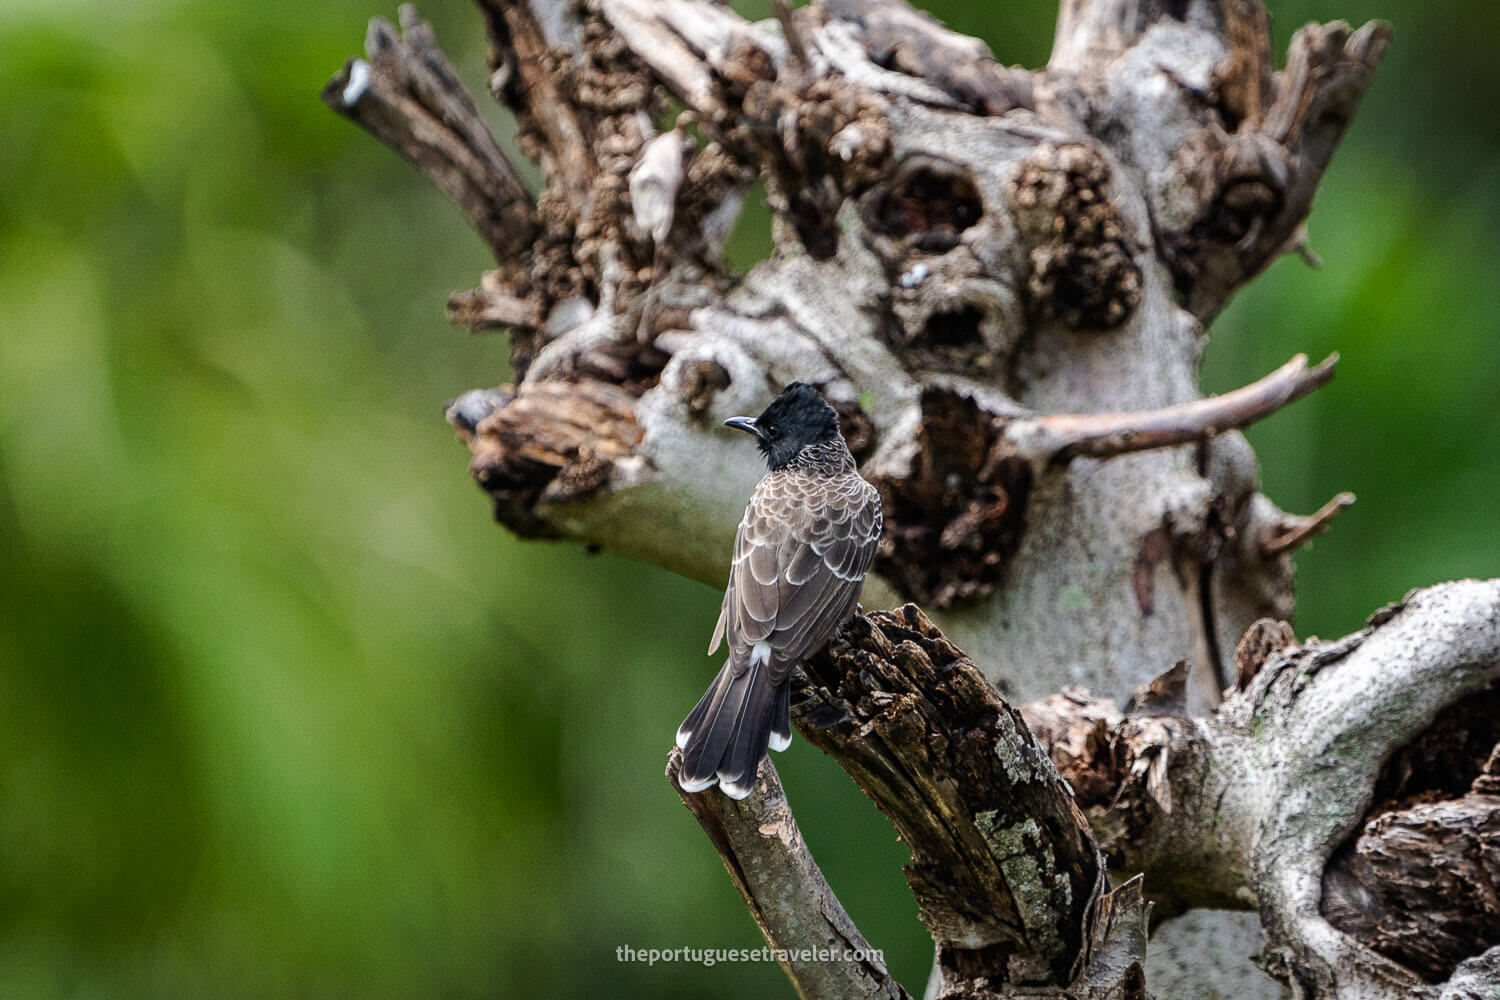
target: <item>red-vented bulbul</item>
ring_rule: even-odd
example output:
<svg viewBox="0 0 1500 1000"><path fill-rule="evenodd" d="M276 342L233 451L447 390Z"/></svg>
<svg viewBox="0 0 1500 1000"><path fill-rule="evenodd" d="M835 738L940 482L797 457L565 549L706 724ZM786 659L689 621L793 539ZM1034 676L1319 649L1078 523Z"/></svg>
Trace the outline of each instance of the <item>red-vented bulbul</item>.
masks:
<svg viewBox="0 0 1500 1000"><path fill-rule="evenodd" d="M683 751L679 782L684 791L697 792L719 783L726 794L738 799L747 796L768 746L779 751L791 744L789 673L799 661L823 647L855 612L862 582L875 554L883 523L878 492L860 476L839 430L836 412L812 386L793 382L757 418L733 417L725 424L753 433L770 469L754 490L737 532L729 581L709 653L727 638L729 657L714 682L680 727L675 741Z"/></svg>

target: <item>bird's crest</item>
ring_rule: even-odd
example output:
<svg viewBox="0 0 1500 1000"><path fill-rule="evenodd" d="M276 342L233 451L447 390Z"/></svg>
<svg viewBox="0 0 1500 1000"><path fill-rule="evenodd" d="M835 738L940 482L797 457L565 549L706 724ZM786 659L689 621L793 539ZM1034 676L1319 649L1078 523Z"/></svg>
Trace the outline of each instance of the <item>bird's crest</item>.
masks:
<svg viewBox="0 0 1500 1000"><path fill-rule="evenodd" d="M783 468L806 446L836 439L840 433L837 414L817 390L807 383L793 382L754 420L757 442L771 470Z"/></svg>

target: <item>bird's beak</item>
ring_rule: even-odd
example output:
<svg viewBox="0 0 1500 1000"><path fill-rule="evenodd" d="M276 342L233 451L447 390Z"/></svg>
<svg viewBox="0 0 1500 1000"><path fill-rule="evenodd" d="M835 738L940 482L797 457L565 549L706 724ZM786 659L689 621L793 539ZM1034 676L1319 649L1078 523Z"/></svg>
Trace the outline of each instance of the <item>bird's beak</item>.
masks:
<svg viewBox="0 0 1500 1000"><path fill-rule="evenodd" d="M728 419L724 422L724 426L733 428L748 432L758 437L761 437L761 431L754 418L743 416L736 416Z"/></svg>

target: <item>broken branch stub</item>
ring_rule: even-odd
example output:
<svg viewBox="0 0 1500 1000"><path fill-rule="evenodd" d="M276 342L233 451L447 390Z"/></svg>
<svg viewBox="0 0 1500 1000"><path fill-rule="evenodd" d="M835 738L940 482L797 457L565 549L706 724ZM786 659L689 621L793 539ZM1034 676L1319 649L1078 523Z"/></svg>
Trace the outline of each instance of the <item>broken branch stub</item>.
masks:
<svg viewBox="0 0 1500 1000"><path fill-rule="evenodd" d="M381 18L372 19L366 41L366 59L353 59L322 88L321 99L333 110L359 124L410 161L461 209L499 261L521 252L538 232L532 197L483 121L475 104L438 46L428 25L419 18L410 4L401 6L401 33Z"/></svg>

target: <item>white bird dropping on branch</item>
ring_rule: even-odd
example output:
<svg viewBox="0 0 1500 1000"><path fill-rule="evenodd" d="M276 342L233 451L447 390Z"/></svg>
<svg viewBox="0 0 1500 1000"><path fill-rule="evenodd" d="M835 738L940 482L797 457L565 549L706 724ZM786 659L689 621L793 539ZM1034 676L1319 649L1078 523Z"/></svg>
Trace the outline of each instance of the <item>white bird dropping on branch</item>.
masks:
<svg viewBox="0 0 1500 1000"><path fill-rule="evenodd" d="M684 176L684 149L681 135L674 130L656 136L645 145L629 176L629 194L636 224L659 245L671 229L677 193Z"/></svg>

